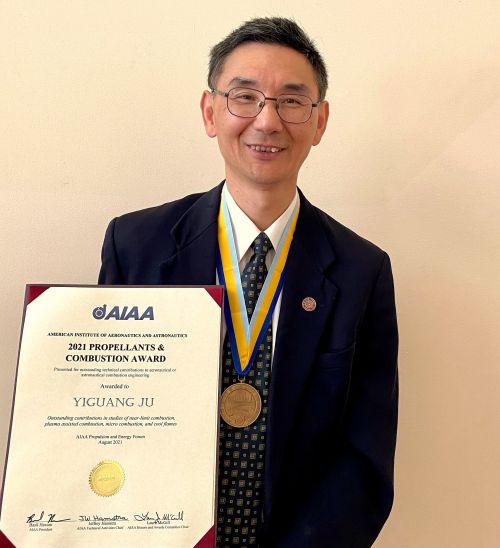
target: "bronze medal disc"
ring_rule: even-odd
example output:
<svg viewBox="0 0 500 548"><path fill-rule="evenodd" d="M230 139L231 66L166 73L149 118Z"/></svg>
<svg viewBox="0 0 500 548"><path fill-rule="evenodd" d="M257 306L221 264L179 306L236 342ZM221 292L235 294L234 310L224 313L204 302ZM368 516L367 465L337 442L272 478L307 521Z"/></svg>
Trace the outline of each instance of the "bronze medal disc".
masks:
<svg viewBox="0 0 500 548"><path fill-rule="evenodd" d="M259 392L252 386L243 382L239 382L232 385L225 389L221 396L221 403L220 405L221 415L225 422L231 426L241 428L251 425L257 419L260 414L262 405Z"/></svg>

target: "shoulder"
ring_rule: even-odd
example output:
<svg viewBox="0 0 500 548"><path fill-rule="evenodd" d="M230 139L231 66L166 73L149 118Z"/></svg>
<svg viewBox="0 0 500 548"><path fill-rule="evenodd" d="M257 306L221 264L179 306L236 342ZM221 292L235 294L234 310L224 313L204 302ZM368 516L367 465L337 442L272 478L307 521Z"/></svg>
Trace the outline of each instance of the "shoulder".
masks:
<svg viewBox="0 0 500 548"><path fill-rule="evenodd" d="M178 252L178 247L187 241L183 238L190 238L190 231L199 233L216 218L216 209L215 205L220 197L220 185L207 192L194 194L154 207L143 209L118 216L111 221L106 232L102 249L102 264L99 279L100 283L154 283L158 283L159 267Z"/></svg>
<svg viewBox="0 0 500 548"><path fill-rule="evenodd" d="M384 262L388 260L387 253L375 244L338 221L321 209L313 205L301 195L301 208L303 203L306 222L316 225L319 229L314 234L321 234L322 246L330 249L332 255L335 259L334 263L336 268L340 268L349 272L364 275L371 274L376 275Z"/></svg>
<svg viewBox="0 0 500 548"><path fill-rule="evenodd" d="M181 219L184 214L204 193L195 193L179 199L156 206L143 209L127 213L120 216L115 219L115 230L119 231L123 236L138 232L145 233L152 235L159 232L163 234L166 232L169 233L173 226Z"/></svg>
<svg viewBox="0 0 500 548"><path fill-rule="evenodd" d="M207 192L193 194L161 205L124 214L113 219L108 226L103 244L100 283L145 283L158 283L159 266L177 253L180 246L185 246L198 235L215 223L221 185Z"/></svg>
<svg viewBox="0 0 500 548"><path fill-rule="evenodd" d="M171 236L181 227L186 228L186 225L196 232L200 227L216 218L222 184L206 192L191 194L179 199L157 206L136 211L119 216L112 221L111 226L114 234L114 238L118 251L125 250L141 253L161 249L167 256L176 248L175 238ZM189 229L183 231L188 234Z"/></svg>
<svg viewBox="0 0 500 548"><path fill-rule="evenodd" d="M343 254L347 252L356 256L364 256L374 258L380 258L385 253L379 246L362 236L358 234L353 230L339 222L335 219L320 209L314 206L318 216L328 236L335 248L338 254Z"/></svg>

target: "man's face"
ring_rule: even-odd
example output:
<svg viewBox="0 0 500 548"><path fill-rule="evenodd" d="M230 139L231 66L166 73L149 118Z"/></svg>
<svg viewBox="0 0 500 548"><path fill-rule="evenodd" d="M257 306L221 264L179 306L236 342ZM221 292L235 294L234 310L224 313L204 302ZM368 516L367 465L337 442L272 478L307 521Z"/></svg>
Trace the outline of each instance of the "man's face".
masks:
<svg viewBox="0 0 500 548"><path fill-rule="evenodd" d="M268 101L259 115L254 118L241 118L233 115L228 111L226 98L206 91L203 95L201 105L206 131L211 138L216 136L225 164L227 181L231 184L262 188L280 186L295 187L299 170L311 147L319 143L325 130L328 117L328 105L325 101L313 109L311 117L307 122L299 124L288 123L281 120L276 110L274 101ZM222 72L216 82L217 89L225 93L235 87L247 87L262 91L266 97L275 97L284 93L296 93L309 96L315 103L318 99L318 90L313 69L305 57L293 49L278 45L246 43L239 46L226 58ZM267 152L255 147L273 147L277 152Z"/></svg>

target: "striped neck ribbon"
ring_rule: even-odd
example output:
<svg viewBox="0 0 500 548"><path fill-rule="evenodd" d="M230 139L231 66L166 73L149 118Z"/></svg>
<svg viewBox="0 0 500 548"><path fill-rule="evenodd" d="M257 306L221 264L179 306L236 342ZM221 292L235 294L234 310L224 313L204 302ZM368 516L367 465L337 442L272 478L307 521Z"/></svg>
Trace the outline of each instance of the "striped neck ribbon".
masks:
<svg viewBox="0 0 500 548"><path fill-rule="evenodd" d="M300 206L300 200L298 200L280 239L274 258L270 267L250 321L249 321L241 281L241 277L229 210L223 193L218 218L218 237L219 251L217 263L218 280L226 287L224 311L235 371L241 376L246 376L250 370L258 350L261 341L271 320L273 312L283 285L286 262L297 222Z"/></svg>

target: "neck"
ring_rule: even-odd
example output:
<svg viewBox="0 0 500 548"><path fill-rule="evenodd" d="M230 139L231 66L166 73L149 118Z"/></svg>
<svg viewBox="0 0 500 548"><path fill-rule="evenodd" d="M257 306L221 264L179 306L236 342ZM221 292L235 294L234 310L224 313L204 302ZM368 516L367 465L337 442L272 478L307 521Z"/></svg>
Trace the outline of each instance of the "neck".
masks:
<svg viewBox="0 0 500 548"><path fill-rule="evenodd" d="M259 230L263 231L273 224L273 222L281 216L291 203L296 193L296 187L284 188L250 188L232 183L226 179L226 184L231 195L242 211L249 217Z"/></svg>

